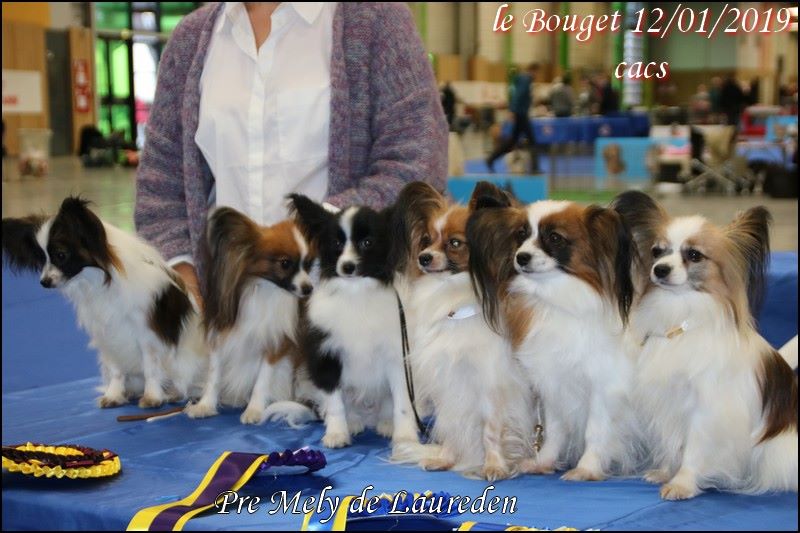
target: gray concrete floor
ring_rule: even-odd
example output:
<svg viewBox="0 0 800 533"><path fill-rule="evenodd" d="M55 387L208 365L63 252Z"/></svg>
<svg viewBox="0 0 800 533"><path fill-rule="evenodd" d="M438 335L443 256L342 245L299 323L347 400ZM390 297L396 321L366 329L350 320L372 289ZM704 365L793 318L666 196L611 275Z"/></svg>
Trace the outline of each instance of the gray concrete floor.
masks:
<svg viewBox="0 0 800 533"><path fill-rule="evenodd" d="M48 177L20 177L13 159L4 161L2 189L2 216L20 216L33 213L54 213L65 196L72 194L79 194L92 201L97 213L108 222L127 230L133 230L134 185L135 171L131 169L116 168L110 169L84 169L76 158L68 157L53 158ZM755 205L765 205L775 217L771 235L773 250L797 250L798 228L798 200L779 200L757 195L736 197L704 196L682 196L662 198L661 202L672 215L701 214L718 224L726 224L739 211ZM475 135L465 141L465 151L468 158L481 157L485 152L485 141Z"/></svg>

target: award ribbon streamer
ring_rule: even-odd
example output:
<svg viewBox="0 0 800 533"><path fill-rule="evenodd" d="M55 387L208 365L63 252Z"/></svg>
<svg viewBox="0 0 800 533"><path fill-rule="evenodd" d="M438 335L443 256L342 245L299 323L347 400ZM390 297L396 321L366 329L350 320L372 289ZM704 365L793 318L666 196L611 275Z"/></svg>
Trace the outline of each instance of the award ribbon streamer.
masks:
<svg viewBox="0 0 800 533"><path fill-rule="evenodd" d="M283 453L262 454L233 452L227 451L221 454L205 475L202 481L190 495L178 501L145 508L136 513L128 525L127 531L181 531L188 520L214 506L216 500L221 492L238 490L248 482L257 471L274 466L307 466L309 473L325 466L326 462L323 453L312 450L302 449L294 452L288 450Z"/></svg>

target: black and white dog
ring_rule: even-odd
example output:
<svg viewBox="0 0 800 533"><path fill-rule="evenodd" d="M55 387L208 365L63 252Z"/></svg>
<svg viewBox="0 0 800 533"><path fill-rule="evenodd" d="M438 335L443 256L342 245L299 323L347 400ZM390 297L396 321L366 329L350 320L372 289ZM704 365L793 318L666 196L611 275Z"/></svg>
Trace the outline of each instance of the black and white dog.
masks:
<svg viewBox="0 0 800 533"><path fill-rule="evenodd" d="M320 282L309 300L305 324L298 340L307 360L311 380L321 391L321 405L326 427L323 444L334 449L351 444L351 435L359 433L366 427L375 427L379 434L392 438L393 443L418 441L417 429L405 382L398 301L393 285L395 256L392 244L393 210L377 211L364 207L351 207L334 214L303 195L290 195L295 218L317 250L320 261Z"/></svg>
<svg viewBox="0 0 800 533"><path fill-rule="evenodd" d="M140 396L139 406L145 408L158 407L167 400L183 399L190 394L193 386L202 382L207 355L200 319L190 296L177 274L166 265L158 252L141 239L102 221L88 207L86 200L68 196L55 216L30 216L22 218L4 218L2 222L3 251L6 260L13 269L39 271L42 287L60 289L75 306L79 323L91 337L91 345L98 350L104 383L103 394L98 400L100 408L115 407L128 403L129 397Z"/></svg>

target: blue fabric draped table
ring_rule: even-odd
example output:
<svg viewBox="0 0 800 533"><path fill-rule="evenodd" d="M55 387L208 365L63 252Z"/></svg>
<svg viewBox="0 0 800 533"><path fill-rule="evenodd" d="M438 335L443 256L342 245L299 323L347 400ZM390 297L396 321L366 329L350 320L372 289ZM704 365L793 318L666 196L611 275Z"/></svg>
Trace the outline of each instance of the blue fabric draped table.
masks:
<svg viewBox="0 0 800 533"><path fill-rule="evenodd" d="M649 132L649 119L646 114L632 113L620 113L603 116L547 117L535 118L531 119L537 144L544 145L569 143L574 142L591 144L599 137L624 137L647 136ZM510 121L505 121L502 126L502 132L504 136L511 136L512 125Z"/></svg>
<svg viewBox="0 0 800 533"><path fill-rule="evenodd" d="M87 336L76 327L73 310L60 294L41 290L34 276L15 276L3 271L3 317L3 445L27 442L70 443L113 450L122 458L122 474L108 480L77 480L33 479L16 474L3 473L3 529L123 529L138 509L177 500L191 492L220 453L226 450L259 453L310 446L319 447L324 428L317 422L297 431L279 424L244 426L238 422L239 411L228 410L213 419L191 420L181 415L152 423L117 423L116 416L142 412L133 406L101 411L95 405L97 377L96 356L87 346ZM710 492L688 502L661 502L657 487L636 479L621 479L598 483L567 483L554 476L529 476L498 482L489 496L517 497L515 514L466 514L453 520L516 524L544 528L566 527L612 529L796 529L798 518L796 494L749 496ZM268 472L255 477L240 493L263 498L259 510L253 514L204 515L189 521L185 529L299 529L303 515L266 512L274 508L269 498L286 490L289 498L301 490L300 503L308 496L318 496L329 485L329 496L358 495L370 484L374 487L367 496L396 491L445 491L453 495L478 497L488 484L447 472L434 473L388 463L388 442L370 431L355 437L353 447L325 451L329 466L314 475L272 477ZM772 344L782 344L797 332L797 253L775 253L770 271L767 300L759 325Z"/></svg>

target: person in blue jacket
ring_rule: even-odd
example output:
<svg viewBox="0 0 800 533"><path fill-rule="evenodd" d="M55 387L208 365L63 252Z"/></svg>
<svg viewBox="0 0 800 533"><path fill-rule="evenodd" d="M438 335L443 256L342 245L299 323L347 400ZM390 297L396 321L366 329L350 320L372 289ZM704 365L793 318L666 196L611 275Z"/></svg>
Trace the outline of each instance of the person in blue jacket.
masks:
<svg viewBox="0 0 800 533"><path fill-rule="evenodd" d="M541 173L539 167L534 134L529 117L529 110L532 103L532 87L534 79L539 67L537 63L531 63L525 71L517 73L512 80L510 89L509 108L513 116L513 128L511 137L500 143L496 150L488 157L486 162L490 171L494 172L493 164L498 158L514 149L523 135L528 139L531 156L531 173Z"/></svg>

